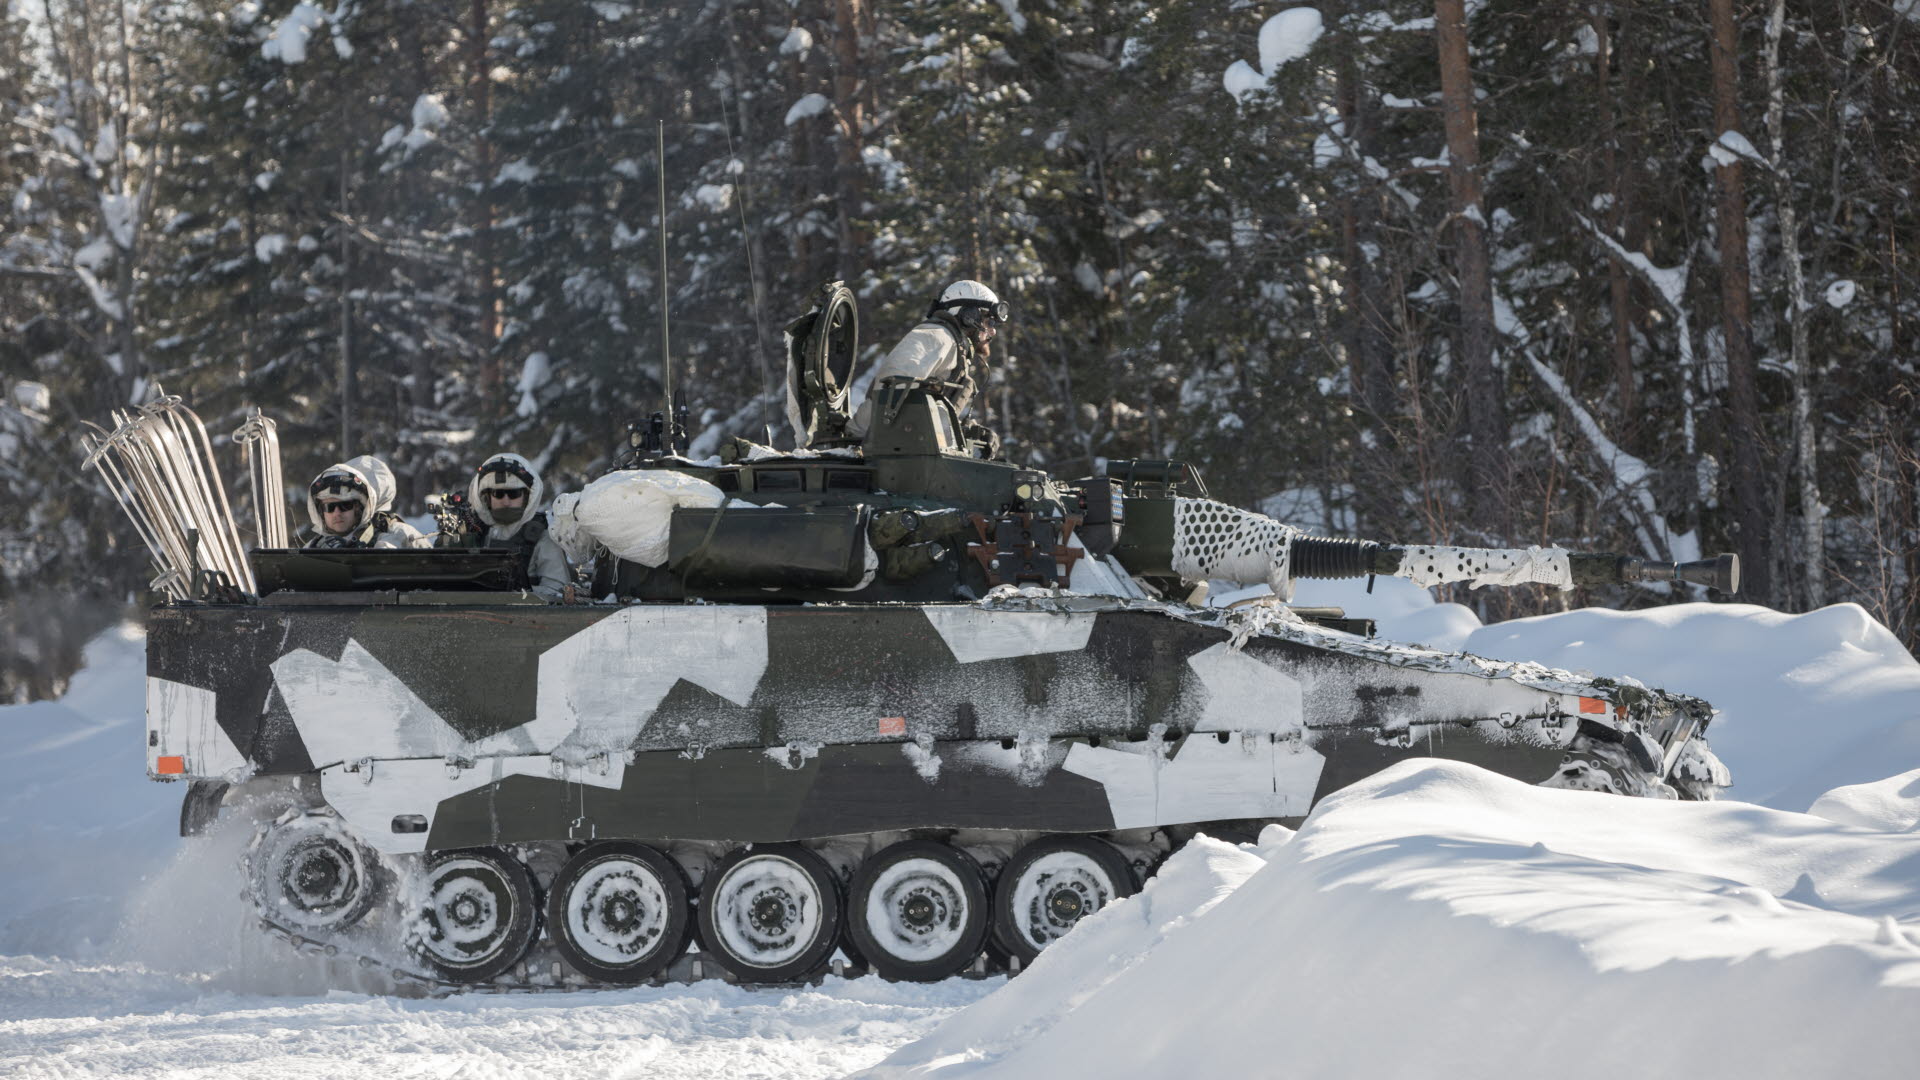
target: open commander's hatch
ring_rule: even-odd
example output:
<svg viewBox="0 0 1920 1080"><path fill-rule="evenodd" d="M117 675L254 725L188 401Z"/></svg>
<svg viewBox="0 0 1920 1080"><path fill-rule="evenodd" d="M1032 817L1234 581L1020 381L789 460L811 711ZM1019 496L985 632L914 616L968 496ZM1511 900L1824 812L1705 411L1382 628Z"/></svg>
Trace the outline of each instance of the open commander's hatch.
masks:
<svg viewBox="0 0 1920 1080"><path fill-rule="evenodd" d="M506 549L255 549L248 554L260 594L284 591L416 590L497 591L514 590L514 553Z"/></svg>

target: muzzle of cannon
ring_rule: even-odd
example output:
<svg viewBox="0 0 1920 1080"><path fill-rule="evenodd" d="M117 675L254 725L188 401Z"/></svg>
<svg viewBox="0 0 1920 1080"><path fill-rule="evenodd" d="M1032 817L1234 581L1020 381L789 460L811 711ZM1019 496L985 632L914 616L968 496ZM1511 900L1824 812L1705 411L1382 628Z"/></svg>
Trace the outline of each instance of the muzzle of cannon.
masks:
<svg viewBox="0 0 1920 1080"><path fill-rule="evenodd" d="M1592 563L1601 576L1599 583L1656 582L1686 582L1704 586L1729 594L1739 592L1740 566L1737 554L1723 553L1711 558L1685 562L1665 562L1634 557L1599 554L1571 556L1577 580L1583 563ZM1609 560L1611 565L1600 565Z"/></svg>

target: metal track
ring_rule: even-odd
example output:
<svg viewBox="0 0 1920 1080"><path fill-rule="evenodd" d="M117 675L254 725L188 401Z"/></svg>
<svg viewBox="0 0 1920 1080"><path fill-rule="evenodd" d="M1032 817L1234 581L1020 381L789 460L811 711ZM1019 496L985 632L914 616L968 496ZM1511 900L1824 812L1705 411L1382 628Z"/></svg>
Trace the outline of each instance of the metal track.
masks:
<svg viewBox="0 0 1920 1080"><path fill-rule="evenodd" d="M543 933L507 974L482 983L455 981L396 964L372 951L378 941L363 947L352 943L358 933L324 940L261 916L250 893L242 892L242 898L254 909L259 929L305 956L341 966L352 973L356 986L338 988L379 995L410 997L444 997L459 993L568 992L630 989L636 986L659 986L717 980L753 988L774 988L817 985L828 974L852 979L869 973L868 969L836 957L828 969L808 979L781 983L741 982L718 964L691 950L674 961L662 974L635 984L608 983L584 975L567 966ZM956 978L980 979L1010 972L993 964L984 951ZM392 945L393 950L405 951L404 945ZM1019 971L1015 960L1011 973ZM377 980L372 988L364 984Z"/></svg>

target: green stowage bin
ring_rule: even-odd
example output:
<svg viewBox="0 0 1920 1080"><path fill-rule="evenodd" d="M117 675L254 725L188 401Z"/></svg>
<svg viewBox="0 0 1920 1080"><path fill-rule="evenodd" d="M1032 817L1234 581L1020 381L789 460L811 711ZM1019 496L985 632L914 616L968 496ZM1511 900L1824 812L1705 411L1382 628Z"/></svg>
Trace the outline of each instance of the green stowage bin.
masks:
<svg viewBox="0 0 1920 1080"><path fill-rule="evenodd" d="M860 585L865 575L868 506L855 507L678 509L672 513L668 568L690 588L718 586L843 588Z"/></svg>

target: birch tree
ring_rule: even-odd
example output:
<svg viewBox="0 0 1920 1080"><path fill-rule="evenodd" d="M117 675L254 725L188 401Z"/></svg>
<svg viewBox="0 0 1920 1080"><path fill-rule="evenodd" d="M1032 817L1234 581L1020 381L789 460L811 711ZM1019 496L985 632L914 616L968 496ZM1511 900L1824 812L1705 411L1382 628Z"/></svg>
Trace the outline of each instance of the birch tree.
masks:
<svg viewBox="0 0 1920 1080"><path fill-rule="evenodd" d="M1825 551L1816 444L1811 405L1808 318L1809 311L1799 245L1799 224L1792 176L1786 157L1785 98L1779 50L1785 22L1785 0L1773 0L1766 31L1765 68L1768 88L1766 119L1770 143L1770 169L1780 233L1782 267L1786 278L1792 382L1792 423L1794 450L1794 475L1797 483L1801 518L1801 566L1807 607L1816 608L1825 604Z"/></svg>

